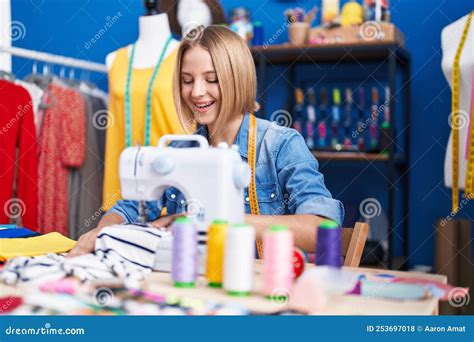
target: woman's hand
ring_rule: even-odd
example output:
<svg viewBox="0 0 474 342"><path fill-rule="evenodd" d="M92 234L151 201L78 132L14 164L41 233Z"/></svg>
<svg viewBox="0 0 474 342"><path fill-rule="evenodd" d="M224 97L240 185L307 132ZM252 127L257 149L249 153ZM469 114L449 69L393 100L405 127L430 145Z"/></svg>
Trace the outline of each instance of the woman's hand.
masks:
<svg viewBox="0 0 474 342"><path fill-rule="evenodd" d="M177 214L171 215L161 217L151 223L152 226L156 228L161 228L170 229L170 225L178 218L186 215L186 213L181 213Z"/></svg>
<svg viewBox="0 0 474 342"><path fill-rule="evenodd" d="M95 247L95 241L100 231L104 227L98 227L80 236L79 240L75 246L67 255L67 258L74 257L93 252Z"/></svg>
<svg viewBox="0 0 474 342"><path fill-rule="evenodd" d="M103 228L107 226L111 226L117 224L123 224L123 219L121 215L111 212L113 213L108 213L104 216L102 218L95 229L93 229L86 233L81 236L80 237L76 245L67 255L67 257L73 257L93 252L95 248L95 241L101 230Z"/></svg>
<svg viewBox="0 0 474 342"><path fill-rule="evenodd" d="M110 214L103 218L99 223L98 227L82 235L79 239L76 245L67 255L67 257L74 257L93 252L95 247L95 241L100 232L102 228L109 225L118 224L122 223L122 218L116 214ZM186 215L186 213L179 213L181 214L168 215L160 218L150 223L152 226L158 228L164 228L169 229L169 226L179 217Z"/></svg>

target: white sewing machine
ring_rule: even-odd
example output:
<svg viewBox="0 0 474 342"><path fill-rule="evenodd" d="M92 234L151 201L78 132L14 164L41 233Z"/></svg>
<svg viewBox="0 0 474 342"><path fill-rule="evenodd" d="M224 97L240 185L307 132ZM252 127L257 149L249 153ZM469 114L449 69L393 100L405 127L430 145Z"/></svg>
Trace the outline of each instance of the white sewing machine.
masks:
<svg viewBox="0 0 474 342"><path fill-rule="evenodd" d="M188 205L188 215L198 226L201 242L199 246L199 256L200 274L204 271L206 251L207 229L214 219L227 220L230 224L243 223L245 211L243 199L243 190L250 182L250 170L247 164L241 160L238 148L234 145L230 147L225 143L219 144L217 148L211 147L203 136L197 135L165 135L160 140L157 147L128 147L121 153L119 167L122 195L125 200L148 201L158 200L168 187L174 187L181 191L185 197ZM172 239L171 233L160 244L155 265L155 270L166 271L171 271ZM191 148L175 148L166 146L169 141L195 141L200 146Z"/></svg>

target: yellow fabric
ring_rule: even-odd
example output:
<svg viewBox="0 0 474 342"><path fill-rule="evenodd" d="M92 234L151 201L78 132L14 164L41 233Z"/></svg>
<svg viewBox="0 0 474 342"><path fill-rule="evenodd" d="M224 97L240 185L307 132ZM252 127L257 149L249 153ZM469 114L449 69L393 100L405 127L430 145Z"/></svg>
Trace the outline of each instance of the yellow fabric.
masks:
<svg viewBox="0 0 474 342"><path fill-rule="evenodd" d="M27 238L8 238L0 239L0 260L5 260L20 256L36 256L51 253L62 253L70 251L75 246L76 242L56 232L51 233L40 236Z"/></svg>
<svg viewBox="0 0 474 342"><path fill-rule="evenodd" d="M109 74L109 114L110 120L107 128L104 173L103 209L108 210L121 198L119 172L119 160L120 154L125 147L125 106L124 102L126 82L129 59L127 48L118 50ZM177 49L164 59L156 77L152 92L151 111L150 144L156 145L160 137L166 134L184 134L178 120L172 94L172 81ZM132 69L130 90L131 108L132 143L134 146L138 142L143 146L144 140L146 101L146 93L153 72L153 68Z"/></svg>

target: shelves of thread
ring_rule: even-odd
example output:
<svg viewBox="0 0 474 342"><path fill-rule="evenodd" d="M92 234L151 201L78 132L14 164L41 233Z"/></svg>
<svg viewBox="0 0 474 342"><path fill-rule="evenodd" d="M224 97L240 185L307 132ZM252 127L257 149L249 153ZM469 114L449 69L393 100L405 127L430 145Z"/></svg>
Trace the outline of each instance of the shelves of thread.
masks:
<svg viewBox="0 0 474 342"><path fill-rule="evenodd" d="M387 204L384 209L388 221L386 239L388 243L384 260L389 268L396 257L408 255L408 220L403 220L403 224L399 224L399 212L408 213L410 122L410 93L411 67L410 55L399 39L388 42L375 41L355 43L291 45L287 44L255 46L251 50L257 73L257 100L260 105L259 116L299 131L314 156L325 165L336 163L385 163L380 179L387 192ZM354 201L354 196L347 196L347 201ZM396 198L402 198L401 204L396 204ZM374 181L370 177L366 181Z"/></svg>
<svg viewBox="0 0 474 342"><path fill-rule="evenodd" d="M388 148L390 144L390 109L389 105L390 93L389 88L385 86L383 99L379 97L380 89L374 86L368 89L360 85L355 91L349 87L341 89L337 87L330 89L326 87L317 88L311 87L307 88L306 92L301 88L295 88L295 103L291 116L291 126L303 136L309 149L313 151L318 158L340 160L357 160L384 161L388 160ZM370 93L370 104L367 100L367 93Z"/></svg>
<svg viewBox="0 0 474 342"><path fill-rule="evenodd" d="M388 58L393 54L399 62L404 63L408 61L409 55L406 49L398 43L362 42L355 44L323 44L319 45L309 44L297 46L288 44L255 46L251 48L251 52L256 63L264 62L270 64L308 63L331 62L337 63L345 61L354 62L355 60L360 61L368 61L383 60Z"/></svg>

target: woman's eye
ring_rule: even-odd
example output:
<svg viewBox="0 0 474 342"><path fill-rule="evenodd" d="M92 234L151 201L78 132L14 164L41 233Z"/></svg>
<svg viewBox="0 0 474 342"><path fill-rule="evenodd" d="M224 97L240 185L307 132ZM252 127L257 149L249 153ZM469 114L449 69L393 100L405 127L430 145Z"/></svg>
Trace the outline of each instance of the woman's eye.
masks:
<svg viewBox="0 0 474 342"><path fill-rule="evenodd" d="M190 80L182 79L182 83L185 84L190 84L194 81Z"/></svg>
<svg viewBox="0 0 474 342"><path fill-rule="evenodd" d="M210 83L218 83L218 80L216 79L215 79L206 80Z"/></svg>

